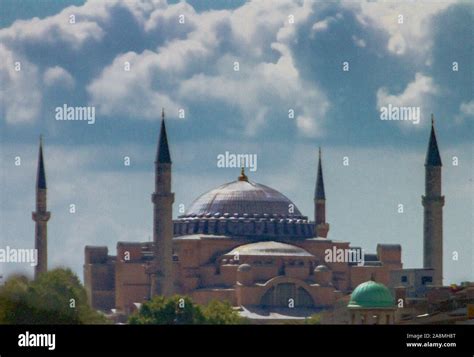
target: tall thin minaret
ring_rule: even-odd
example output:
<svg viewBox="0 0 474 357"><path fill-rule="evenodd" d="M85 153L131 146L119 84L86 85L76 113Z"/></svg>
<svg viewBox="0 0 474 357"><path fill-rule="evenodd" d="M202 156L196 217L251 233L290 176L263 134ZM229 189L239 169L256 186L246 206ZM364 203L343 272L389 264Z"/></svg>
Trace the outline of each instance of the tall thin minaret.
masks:
<svg viewBox="0 0 474 357"><path fill-rule="evenodd" d="M151 288L151 296L157 295L172 296L174 288L172 265L173 267L172 246L173 231L172 212L172 207L174 200L174 193L171 192L171 168L172 164L169 150L163 108L160 134L155 163L155 191L152 195L152 200L154 207L153 230L154 252L154 270L152 275Z"/></svg>
<svg viewBox="0 0 474 357"><path fill-rule="evenodd" d="M36 211L32 213L32 218L35 222L35 248L37 251L37 264L35 267L34 274L35 280L42 273L47 272L47 223L51 215L47 210L47 189L43 155L43 149L42 136L40 136L36 185Z"/></svg>
<svg viewBox="0 0 474 357"><path fill-rule="evenodd" d="M423 247L424 255L424 260L423 264L424 268L434 268L434 285L442 285L443 281L443 216L444 196L441 195L441 184L442 164L438 147L434 126L434 119L432 114L431 123L431 131L427 153L425 163L425 194L422 198L422 202L424 209L424 225L423 229L424 237L424 243Z"/></svg>
<svg viewBox="0 0 474 357"><path fill-rule="evenodd" d="M322 237L326 238L329 230L329 225L326 221L326 200L324 186L323 174L322 169L321 148L319 148L319 158L317 176L315 192L314 199L315 211L315 222L316 226L315 229L315 233L317 237Z"/></svg>

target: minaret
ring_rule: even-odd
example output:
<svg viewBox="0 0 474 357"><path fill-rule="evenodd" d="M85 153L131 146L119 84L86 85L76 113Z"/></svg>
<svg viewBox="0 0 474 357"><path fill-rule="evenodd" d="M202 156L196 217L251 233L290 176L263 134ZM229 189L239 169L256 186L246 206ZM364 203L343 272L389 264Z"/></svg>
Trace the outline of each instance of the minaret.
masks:
<svg viewBox="0 0 474 357"><path fill-rule="evenodd" d="M32 213L32 218L35 222L35 248L37 251L37 264L35 267L34 274L35 280L42 273L47 272L47 223L50 218L51 213L47 211L47 190L46 179L43 156L42 136L40 136L36 185L36 211Z"/></svg>
<svg viewBox="0 0 474 357"><path fill-rule="evenodd" d="M314 198L315 212L315 222L316 226L315 231L316 236L326 238L329 230L329 225L326 221L326 202L323 176L322 167L321 152L321 148L319 148L319 158L316 185Z"/></svg>
<svg viewBox="0 0 474 357"><path fill-rule="evenodd" d="M443 281L443 216L444 196L441 195L441 174L442 164L439 152L434 126L434 119L432 114L431 123L431 131L427 153L425 163L425 194L422 198L422 202L424 209L424 225L423 229L424 243L423 249L424 253L424 268L435 268L433 285L442 285Z"/></svg>
<svg viewBox="0 0 474 357"><path fill-rule="evenodd" d="M174 287L172 267L173 263L172 250L173 227L172 216L172 207L174 200L174 193L171 192L171 162L164 117L164 110L163 108L160 134L155 163L155 191L152 195L152 201L154 205L153 231L154 251L154 256L151 292L152 296L156 295L171 296L173 293Z"/></svg>

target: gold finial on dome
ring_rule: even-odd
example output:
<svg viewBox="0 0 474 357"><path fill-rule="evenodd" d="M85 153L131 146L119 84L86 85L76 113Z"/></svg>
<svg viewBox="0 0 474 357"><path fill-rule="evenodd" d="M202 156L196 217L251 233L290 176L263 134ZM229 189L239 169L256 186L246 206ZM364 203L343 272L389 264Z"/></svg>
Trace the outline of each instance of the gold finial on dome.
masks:
<svg viewBox="0 0 474 357"><path fill-rule="evenodd" d="M238 178L239 181L244 181L248 182L248 178L245 174L245 170L243 166L241 169L241 173L239 177Z"/></svg>

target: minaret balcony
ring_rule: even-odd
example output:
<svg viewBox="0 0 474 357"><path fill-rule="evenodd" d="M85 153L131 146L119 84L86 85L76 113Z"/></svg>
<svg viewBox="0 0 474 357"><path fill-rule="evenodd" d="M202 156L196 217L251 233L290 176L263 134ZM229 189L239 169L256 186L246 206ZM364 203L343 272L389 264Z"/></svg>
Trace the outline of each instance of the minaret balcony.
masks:
<svg viewBox="0 0 474 357"><path fill-rule="evenodd" d="M445 197L443 196L424 196L423 194L422 198L422 202L423 206L430 204L438 204L442 206L444 206L445 202Z"/></svg>
<svg viewBox="0 0 474 357"><path fill-rule="evenodd" d="M48 211L44 211L46 212L32 212L32 219L37 222L40 221L47 221L50 219L51 213Z"/></svg>
<svg viewBox="0 0 474 357"><path fill-rule="evenodd" d="M174 193L170 192L160 193L162 192L154 192L156 193L152 193L151 198L152 202L156 204L157 203L161 201L164 201L169 200L172 204L174 201Z"/></svg>

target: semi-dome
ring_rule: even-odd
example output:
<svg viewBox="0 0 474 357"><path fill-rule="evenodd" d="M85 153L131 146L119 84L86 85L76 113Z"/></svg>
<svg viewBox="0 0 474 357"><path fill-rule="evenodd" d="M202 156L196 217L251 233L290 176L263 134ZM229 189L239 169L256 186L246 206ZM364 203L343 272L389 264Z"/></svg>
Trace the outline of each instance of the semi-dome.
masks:
<svg viewBox="0 0 474 357"><path fill-rule="evenodd" d="M384 285L371 280L363 283L357 286L352 293L350 301L347 307L358 308L389 308L394 307L394 301L393 297L388 288Z"/></svg>
<svg viewBox="0 0 474 357"><path fill-rule="evenodd" d="M319 265L313 270L316 272L328 272L331 270L325 265Z"/></svg>
<svg viewBox="0 0 474 357"><path fill-rule="evenodd" d="M267 242L261 242L246 244L235 248L225 255L228 256L269 256L267 255L276 256L289 256L310 257L314 256L302 248L296 246L284 243L272 241Z"/></svg>
<svg viewBox="0 0 474 357"><path fill-rule="evenodd" d="M238 267L237 271L240 272L247 272L251 271L252 268L251 265L247 264L242 264Z"/></svg>
<svg viewBox="0 0 474 357"><path fill-rule="evenodd" d="M301 213L293 202L284 195L276 190L267 186L257 183L248 180L242 172L242 176L236 181L225 184L203 194L193 202L183 217L197 217L210 216L215 218L224 217L228 218L233 217L247 217L252 218L256 217L283 218L303 218Z"/></svg>

